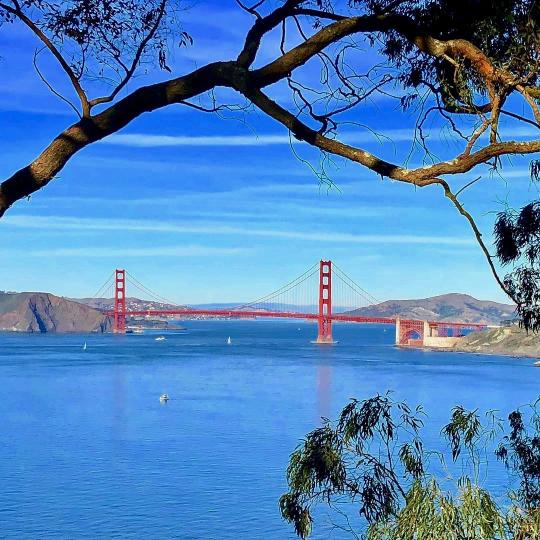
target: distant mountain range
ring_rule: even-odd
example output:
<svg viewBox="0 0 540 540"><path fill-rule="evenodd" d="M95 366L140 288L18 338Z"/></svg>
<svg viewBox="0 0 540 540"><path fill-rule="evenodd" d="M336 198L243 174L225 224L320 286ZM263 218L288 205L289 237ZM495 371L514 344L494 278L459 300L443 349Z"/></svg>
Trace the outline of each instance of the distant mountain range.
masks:
<svg viewBox="0 0 540 540"><path fill-rule="evenodd" d="M493 325L498 325L503 320L513 319L515 306L496 302L479 300L469 295L457 293L448 294L421 299L407 300L390 300L374 305L351 311L354 315L386 317L393 317L397 315L404 318L437 321L447 321L477 323Z"/></svg>
<svg viewBox="0 0 540 540"><path fill-rule="evenodd" d="M0 330L27 332L107 332L111 330L111 320L102 312L113 309L114 299L98 298L68 299L45 293L34 292L12 293L0 292ZM469 322L497 325L502 321L514 318L514 306L495 302L478 300L466 294L451 293L444 295L415 300L391 300L349 312L357 315L385 317L398 316L423 320ZM128 310L182 309L182 307L130 297L126 302ZM238 306L239 304L230 303L226 304L208 304L196 306L202 308L218 307L223 308ZM309 306L287 306L286 309L302 312L313 311ZM276 308L271 304L265 304L264 309Z"/></svg>

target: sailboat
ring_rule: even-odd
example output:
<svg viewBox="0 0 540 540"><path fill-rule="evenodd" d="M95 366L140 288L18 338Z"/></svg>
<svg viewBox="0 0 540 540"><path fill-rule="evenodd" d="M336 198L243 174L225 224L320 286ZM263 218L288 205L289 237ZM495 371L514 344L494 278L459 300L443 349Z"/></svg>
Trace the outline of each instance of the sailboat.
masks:
<svg viewBox="0 0 540 540"><path fill-rule="evenodd" d="M227 344L230 345L232 344L232 341L230 335L227 340Z"/></svg>
<svg viewBox="0 0 540 540"><path fill-rule="evenodd" d="M84 341L83 350L87 350L87 343L85 342Z"/></svg>

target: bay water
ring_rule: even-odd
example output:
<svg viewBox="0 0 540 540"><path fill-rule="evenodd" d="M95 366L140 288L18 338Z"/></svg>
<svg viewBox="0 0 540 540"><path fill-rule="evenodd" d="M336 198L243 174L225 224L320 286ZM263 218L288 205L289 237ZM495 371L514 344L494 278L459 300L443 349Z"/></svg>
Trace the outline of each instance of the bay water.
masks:
<svg viewBox="0 0 540 540"><path fill-rule="evenodd" d="M391 390L395 399L423 405L428 415L423 433L428 444L440 445L440 430L457 404L482 410L496 409L503 418L510 410L537 399L540 394L540 373L529 359L394 348L394 327L346 324L335 325L333 346L312 345L316 332L315 324L295 321L186 321L186 332L147 332L141 335L108 335L0 334L0 538L47 538L70 539L118 538L253 539L295 539L293 528L280 519L277 499L286 489L285 472L290 454L305 434L321 424L321 417L334 418L352 396L361 399ZM352 538L334 525L330 515L318 512L313 538ZM497 487L506 482L506 472L495 462L485 483ZM162 392L171 396L167 404L159 401ZM352 512L352 524L361 523Z"/></svg>

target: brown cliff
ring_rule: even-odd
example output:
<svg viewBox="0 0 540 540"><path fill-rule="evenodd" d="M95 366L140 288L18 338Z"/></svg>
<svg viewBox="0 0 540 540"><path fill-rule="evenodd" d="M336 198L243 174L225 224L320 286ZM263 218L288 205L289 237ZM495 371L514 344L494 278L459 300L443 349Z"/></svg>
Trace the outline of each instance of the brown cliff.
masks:
<svg viewBox="0 0 540 540"><path fill-rule="evenodd" d="M98 310L70 300L47 293L26 292L20 293L0 293L0 330L7 331L30 332L36 332L40 333L53 332L61 333L66 332L106 332L111 330L111 320Z"/></svg>
<svg viewBox="0 0 540 540"><path fill-rule="evenodd" d="M503 327L491 329L483 332L470 334L460 339L453 348L457 351L486 354L520 356L531 357L537 358L540 357L540 335L536 333L528 332L516 325L515 325L510 327Z"/></svg>

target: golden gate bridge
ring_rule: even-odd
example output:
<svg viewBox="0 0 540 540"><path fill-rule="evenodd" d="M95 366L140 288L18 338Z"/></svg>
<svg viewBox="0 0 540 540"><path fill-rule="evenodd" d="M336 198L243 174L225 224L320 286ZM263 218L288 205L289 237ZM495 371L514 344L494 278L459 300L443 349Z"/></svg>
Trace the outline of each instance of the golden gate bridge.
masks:
<svg viewBox="0 0 540 540"><path fill-rule="evenodd" d="M117 269L95 295L102 294L111 286L114 290L114 308L103 312L113 318L113 332L122 334L126 332L128 317L174 317L263 318L299 319L316 321L318 330L315 344L333 344L332 325L337 322L396 325L396 344L403 346L422 346L444 338L454 338L485 329L486 325L472 323L405 319L398 316L390 317L367 316L356 313L359 308L381 303L355 282L331 260L321 260L292 281L268 294L253 301L232 307L218 308L202 308L176 304L155 293L132 276L124 269ZM166 307L155 309L129 309L127 299L127 283Z"/></svg>

